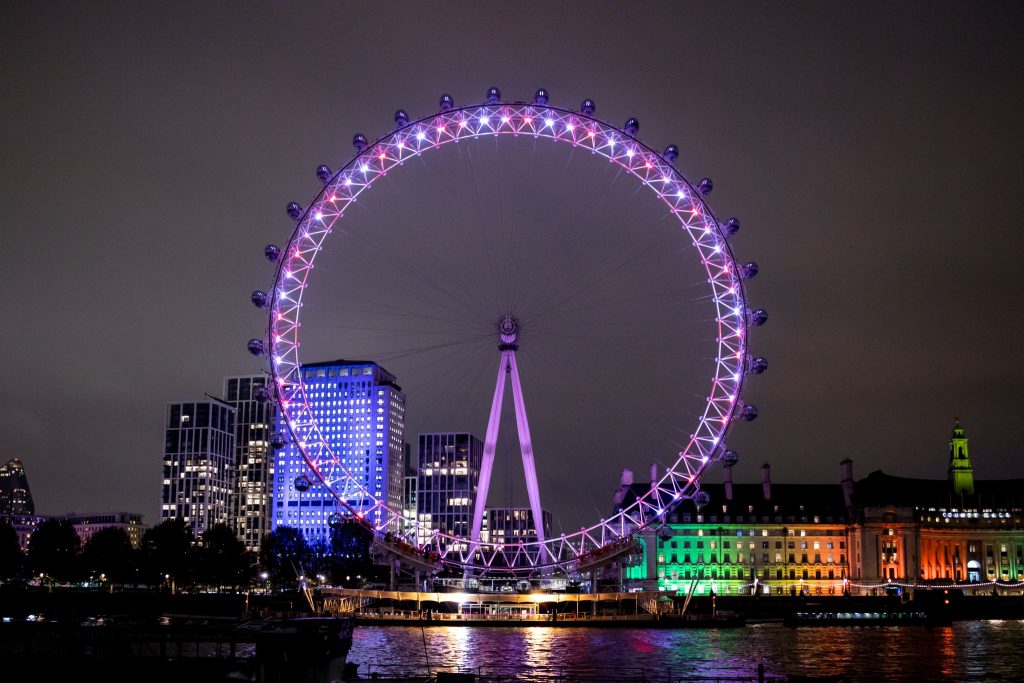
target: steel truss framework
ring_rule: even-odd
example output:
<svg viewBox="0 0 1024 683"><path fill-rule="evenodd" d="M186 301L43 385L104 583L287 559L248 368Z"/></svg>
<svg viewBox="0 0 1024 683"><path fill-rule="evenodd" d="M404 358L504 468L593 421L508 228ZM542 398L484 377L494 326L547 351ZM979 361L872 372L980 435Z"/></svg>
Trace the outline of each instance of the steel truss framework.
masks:
<svg viewBox="0 0 1024 683"><path fill-rule="evenodd" d="M506 379L511 380L516 421L527 490L537 538L543 550L545 534L539 488L534 462L533 447L516 359L517 344L519 328L517 319L507 314L498 324L501 354L496 384L485 438L483 455L471 529L471 547L478 547L483 518L488 494L500 423Z"/></svg>
<svg viewBox="0 0 1024 683"><path fill-rule="evenodd" d="M292 212L298 223L286 247L280 255L269 305L269 353L274 395L292 437L318 480L332 491L340 506L353 497L371 502L359 512L364 519L373 519L378 534L399 529L409 542L416 543L418 528L403 522L402 511L391 508L354 478L333 450L312 409L300 371L300 312L321 245L359 196L386 174L400 170L405 161L448 144L495 136L548 140L586 149L621 167L665 205L691 239L697 257L704 268L716 312L718 350L704 412L676 460L647 492L618 513L576 532L531 543L502 544L479 542L431 531L429 545L420 550L448 565L485 574L493 570L530 576L572 570L614 550L640 529L663 520L666 512L686 498L700 498L699 477L709 462L724 455L724 436L743 407L740 396L749 361L747 354L747 325L750 318L740 270L728 243L726 226L717 220L703 198L702 189L685 178L672 164L675 154L659 154L626 131L592 117L592 110L583 113L541 104L493 102L454 108L442 97L442 111L410 122L397 118L400 127L371 144L356 136L356 155L336 173L323 175L324 187L308 208Z"/></svg>

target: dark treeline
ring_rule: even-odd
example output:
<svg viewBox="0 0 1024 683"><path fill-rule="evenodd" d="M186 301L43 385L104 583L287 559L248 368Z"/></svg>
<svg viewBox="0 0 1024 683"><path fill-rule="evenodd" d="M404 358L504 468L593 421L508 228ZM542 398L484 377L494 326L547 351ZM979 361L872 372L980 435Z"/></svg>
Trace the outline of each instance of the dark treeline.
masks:
<svg viewBox="0 0 1024 683"><path fill-rule="evenodd" d="M273 589L293 589L302 581L344 586L360 586L370 578L373 568L369 555L371 535L362 525L345 523L332 530L330 539L309 543L297 529L282 527L266 536L259 553L247 552L228 525L216 525L196 537L182 520L168 520L145 531L138 548L134 548L124 529L114 527L98 530L83 544L72 525L65 520L49 519L39 524L30 539L26 554L21 551L15 530L8 522L0 520L0 582L38 582L46 585L87 583L115 586L134 586L175 591L196 587L240 589L254 586Z"/></svg>

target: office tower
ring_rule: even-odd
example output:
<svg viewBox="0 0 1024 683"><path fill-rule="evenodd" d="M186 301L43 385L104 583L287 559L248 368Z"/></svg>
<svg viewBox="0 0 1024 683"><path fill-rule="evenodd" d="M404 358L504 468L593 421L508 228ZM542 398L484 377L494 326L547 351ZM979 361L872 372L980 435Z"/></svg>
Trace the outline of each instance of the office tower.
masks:
<svg viewBox="0 0 1024 683"><path fill-rule="evenodd" d="M41 519L35 515L34 504L22 461L15 457L0 467L0 518L9 522L16 531L22 551L26 551L29 539Z"/></svg>
<svg viewBox="0 0 1024 683"><path fill-rule="evenodd" d="M322 432L338 460L375 499L385 501L391 510L400 511L403 505L404 470L405 398L394 376L374 362L337 360L303 365L300 369L310 407L320 423ZM329 536L330 515L339 508L334 494L310 471L295 443L290 441L277 453L273 482L273 529L285 526L299 528L308 540L326 540ZM344 499L347 505L358 512L369 511L373 504L369 496L355 496ZM287 432L282 416L278 416L278 431ZM375 523L382 519L372 515L368 518ZM344 491L344 482L339 482L338 490ZM392 531L399 530L396 522Z"/></svg>
<svg viewBox="0 0 1024 683"><path fill-rule="evenodd" d="M483 452L483 443L471 433L432 433L419 435L416 516L421 525L418 542L424 544L429 541L432 532L442 532L465 538L469 537L471 520L476 501L476 495Z"/></svg>
<svg viewBox="0 0 1024 683"><path fill-rule="evenodd" d="M161 520L181 518L197 536L216 524L230 524L232 519L231 497L235 467L235 411L230 405L210 396L200 401L168 404L165 423L165 444Z"/></svg>
<svg viewBox="0 0 1024 683"><path fill-rule="evenodd" d="M404 444L405 464L403 506L403 521L402 532L415 526L417 501L418 471L417 462L411 457L411 444Z"/></svg>
<svg viewBox="0 0 1024 683"><path fill-rule="evenodd" d="M0 467L0 517L7 518L24 515L35 515L34 504L22 461L15 457Z"/></svg>
<svg viewBox="0 0 1024 683"><path fill-rule="evenodd" d="M274 467L273 458L270 451L270 441L276 421L275 403L256 401L255 390L268 387L268 376L261 375L229 377L224 381L224 395L226 402L235 409L235 459L237 464L232 495L232 513L236 535L249 551L258 551L264 536L270 529L271 491Z"/></svg>

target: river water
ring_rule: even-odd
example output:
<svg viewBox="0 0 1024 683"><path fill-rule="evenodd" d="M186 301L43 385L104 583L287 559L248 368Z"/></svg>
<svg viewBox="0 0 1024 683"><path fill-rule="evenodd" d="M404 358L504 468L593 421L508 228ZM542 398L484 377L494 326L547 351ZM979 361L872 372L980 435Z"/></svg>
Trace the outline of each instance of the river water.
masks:
<svg viewBox="0 0 1024 683"><path fill-rule="evenodd" d="M419 627L357 627L348 661L358 663L361 676L376 672L392 676L425 672L428 659L432 670L471 670L486 675L552 678L556 675L596 681L644 677L653 683L692 678L735 680L756 678L758 663L764 664L765 676L843 676L853 681L1024 681L1024 621L972 621L945 627L812 627L788 628L778 624L751 625L744 628L660 630L650 629L524 627L520 628L443 626Z"/></svg>

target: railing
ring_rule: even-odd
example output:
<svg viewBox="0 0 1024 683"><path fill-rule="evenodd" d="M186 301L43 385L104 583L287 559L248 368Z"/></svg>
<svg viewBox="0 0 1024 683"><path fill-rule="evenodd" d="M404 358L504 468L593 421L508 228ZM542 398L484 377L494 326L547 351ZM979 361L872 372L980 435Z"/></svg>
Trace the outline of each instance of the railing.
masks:
<svg viewBox="0 0 1024 683"><path fill-rule="evenodd" d="M415 621L427 620L439 622L483 622L492 621L533 622L585 622L644 621L654 620L654 615L649 613L631 614L593 614L589 612L558 612L556 621L550 613L519 615L506 613L488 614L465 614L434 612L429 613L417 611L396 611L387 612L366 612L359 615L360 619L369 620L392 620Z"/></svg>

